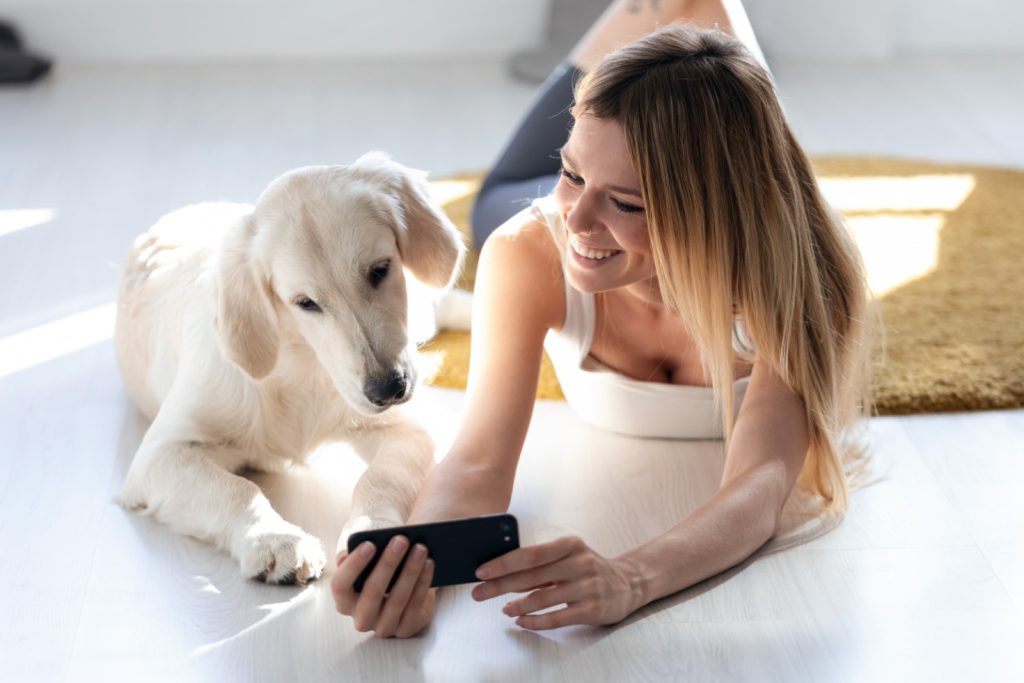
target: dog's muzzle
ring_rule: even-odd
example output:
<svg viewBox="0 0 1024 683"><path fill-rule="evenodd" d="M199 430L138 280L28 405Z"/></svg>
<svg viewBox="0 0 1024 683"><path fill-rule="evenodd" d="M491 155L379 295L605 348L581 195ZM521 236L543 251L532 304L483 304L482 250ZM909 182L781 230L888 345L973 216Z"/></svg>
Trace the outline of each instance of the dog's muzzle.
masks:
<svg viewBox="0 0 1024 683"><path fill-rule="evenodd" d="M406 401L410 397L411 391L410 381L407 373L403 370L392 370L382 376L369 378L364 386L364 394L371 403L379 407L386 407Z"/></svg>

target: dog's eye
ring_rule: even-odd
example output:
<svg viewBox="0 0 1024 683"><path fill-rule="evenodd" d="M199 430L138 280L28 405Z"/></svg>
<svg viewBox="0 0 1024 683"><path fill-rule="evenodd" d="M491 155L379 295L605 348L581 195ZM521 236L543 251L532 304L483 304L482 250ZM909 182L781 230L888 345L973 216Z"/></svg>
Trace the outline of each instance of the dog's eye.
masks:
<svg viewBox="0 0 1024 683"><path fill-rule="evenodd" d="M314 313L322 313L321 307L314 301L306 297L300 297L294 301L296 305L303 310Z"/></svg>
<svg viewBox="0 0 1024 683"><path fill-rule="evenodd" d="M370 270L368 277L371 286L375 288L379 286L387 276L389 272L391 263L388 259L373 266Z"/></svg>

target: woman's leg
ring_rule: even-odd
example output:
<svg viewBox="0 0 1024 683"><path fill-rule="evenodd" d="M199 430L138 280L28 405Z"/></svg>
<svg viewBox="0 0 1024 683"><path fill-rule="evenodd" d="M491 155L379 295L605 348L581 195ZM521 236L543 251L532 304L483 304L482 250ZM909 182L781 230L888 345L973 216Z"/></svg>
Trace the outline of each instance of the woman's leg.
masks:
<svg viewBox="0 0 1024 683"><path fill-rule="evenodd" d="M567 58L548 78L483 183L474 206L471 219L474 243L479 248L490 233L536 198L550 193L557 181L560 162L558 151L567 139L571 120L569 110L572 103L574 83L582 74L614 50L669 23L681 21L733 33L733 27L740 29L738 36L758 58L764 62L739 0L615 0L576 45Z"/></svg>
<svg viewBox="0 0 1024 683"><path fill-rule="evenodd" d="M705 28L715 28L736 36L767 69L766 63L743 7L741 0L618 0L613 2L577 44L568 56L568 61L586 72L607 55L626 44L673 22L681 22Z"/></svg>
<svg viewBox="0 0 1024 683"><path fill-rule="evenodd" d="M473 207L471 219L474 245L480 249L489 234L536 198L550 194L557 181L560 164L558 151L565 142L572 119L568 111L573 99L573 83L582 74L570 64L564 63L556 68L541 87L535 99L482 184Z"/></svg>

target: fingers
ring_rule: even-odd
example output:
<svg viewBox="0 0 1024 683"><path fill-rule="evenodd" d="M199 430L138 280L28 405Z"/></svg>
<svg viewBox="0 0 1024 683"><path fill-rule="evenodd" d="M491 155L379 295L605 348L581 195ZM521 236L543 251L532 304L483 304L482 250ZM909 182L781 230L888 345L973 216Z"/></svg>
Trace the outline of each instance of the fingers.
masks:
<svg viewBox="0 0 1024 683"><path fill-rule="evenodd" d="M408 549L408 540L397 535L391 540L365 582L361 592L356 593L352 585L374 556L374 546L369 541L355 549L351 555L341 552L337 556L338 567L332 578L331 587L338 612L353 617L355 627L359 632L373 631L380 637L409 637L417 634L426 627L432 617L436 600L436 590L430 588L434 573L434 562L429 557L425 546L418 543L409 556L390 592L385 592Z"/></svg>
<svg viewBox="0 0 1024 683"><path fill-rule="evenodd" d="M480 566L477 570L477 577L484 580L497 578L510 574L552 563L564 558L575 552L587 548L579 537L564 537L551 542L538 545L523 547L509 552Z"/></svg>
<svg viewBox="0 0 1024 683"><path fill-rule="evenodd" d="M335 601L337 611L342 614L349 615L353 613L360 594L355 591L353 585L356 579L371 560L375 552L374 543L367 541L355 548L351 555L347 555L339 560L339 564L331 579L331 588Z"/></svg>
<svg viewBox="0 0 1024 683"><path fill-rule="evenodd" d="M537 589L559 583L573 577L574 573L572 567L564 564L553 564L521 572L501 578L485 582L474 587L471 594L475 600L482 601L513 592L524 592Z"/></svg>
<svg viewBox="0 0 1024 683"><path fill-rule="evenodd" d="M406 638L416 635L425 628L433 614L437 589L430 587L434 572L434 560L427 559L426 563L403 615L395 635L400 638Z"/></svg>
<svg viewBox="0 0 1024 683"><path fill-rule="evenodd" d="M510 592L530 592L525 596L508 602L502 610L507 616L516 618L516 625L533 630L545 630L576 624L595 624L614 623L630 612L628 608L619 609L608 600L622 590L619 574L608 562L577 537L568 537L540 546L521 548L485 564L482 570L491 569L493 578L475 587L472 594L475 599L480 600ZM549 610L540 615L534 613Z"/></svg>
<svg viewBox="0 0 1024 683"><path fill-rule="evenodd" d="M374 629L378 636L387 638L396 634L403 614L407 607L411 609L416 608L410 599L421 575L427 558L427 548L421 544L417 544L411 551L398 579L388 595Z"/></svg>
<svg viewBox="0 0 1024 683"><path fill-rule="evenodd" d="M436 595L437 589L430 588L434 573L434 561L431 559L427 559L423 570L417 582L409 601L410 607L421 606L425 603L428 595ZM403 623L408 614L403 614Z"/></svg>
<svg viewBox="0 0 1024 683"><path fill-rule="evenodd" d="M402 536L396 536L391 539L374 568L365 582L355 606L353 617L356 629L360 631L372 630L376 624L388 586L409 545L408 540Z"/></svg>
<svg viewBox="0 0 1024 683"><path fill-rule="evenodd" d="M586 596L584 587L578 583L570 583L546 589L533 591L528 595L509 602L503 607L502 612L508 616L513 617L525 615L562 604L572 604L583 600Z"/></svg>
<svg viewBox="0 0 1024 683"><path fill-rule="evenodd" d="M587 624L594 623L589 619L587 607L579 606L570 606L564 609L557 610L538 615L526 615L518 617L515 623L521 627L532 630L544 630L577 624Z"/></svg>
<svg viewBox="0 0 1024 683"><path fill-rule="evenodd" d="M573 561L567 561L574 555L590 551L578 537L565 537L549 543L521 548L510 552L483 565L478 570L478 576L485 574L495 577L474 588L472 594L475 600L484 600L511 592L522 592L535 589L573 577L577 572Z"/></svg>

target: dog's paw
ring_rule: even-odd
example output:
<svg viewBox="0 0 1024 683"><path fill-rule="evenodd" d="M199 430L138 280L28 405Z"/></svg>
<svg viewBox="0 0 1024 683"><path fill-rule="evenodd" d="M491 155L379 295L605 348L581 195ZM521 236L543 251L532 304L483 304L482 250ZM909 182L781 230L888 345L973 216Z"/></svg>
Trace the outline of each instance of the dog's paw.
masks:
<svg viewBox="0 0 1024 683"><path fill-rule="evenodd" d="M114 497L113 501L127 511L134 512L144 513L148 512L148 502L142 494L136 491L126 483L118 494Z"/></svg>
<svg viewBox="0 0 1024 683"><path fill-rule="evenodd" d="M405 524L398 518L392 518L388 517L374 518L364 515L358 515L349 519L344 526L337 542L336 553L347 552L348 548L348 540L351 535L357 532L399 526Z"/></svg>
<svg viewBox="0 0 1024 683"><path fill-rule="evenodd" d="M347 552L348 538L354 533L377 528L369 516L359 515L350 518L345 524L337 542L336 553Z"/></svg>
<svg viewBox="0 0 1024 683"><path fill-rule="evenodd" d="M303 584L320 577L327 561L321 542L292 524L286 524L269 528L256 528L247 535L238 559L244 574L272 584Z"/></svg>
<svg viewBox="0 0 1024 683"><path fill-rule="evenodd" d="M144 499L140 498L133 498L121 496L114 497L114 502L127 511L132 512L144 513L148 511L148 505Z"/></svg>

